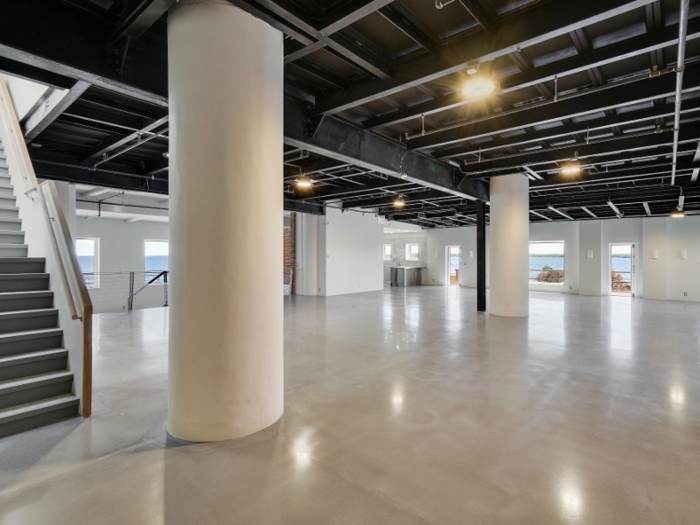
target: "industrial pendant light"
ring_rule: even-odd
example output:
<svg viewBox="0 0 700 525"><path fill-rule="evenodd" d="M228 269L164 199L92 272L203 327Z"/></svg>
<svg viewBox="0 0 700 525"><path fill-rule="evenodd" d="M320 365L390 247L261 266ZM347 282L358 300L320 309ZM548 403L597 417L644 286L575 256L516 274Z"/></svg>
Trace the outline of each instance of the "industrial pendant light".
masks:
<svg viewBox="0 0 700 525"><path fill-rule="evenodd" d="M299 177L296 182L296 186L299 188L308 188L312 187L312 181L307 177Z"/></svg>
<svg viewBox="0 0 700 525"><path fill-rule="evenodd" d="M403 207L405 206L405 202L402 196L399 195L393 202L393 205L396 207Z"/></svg>

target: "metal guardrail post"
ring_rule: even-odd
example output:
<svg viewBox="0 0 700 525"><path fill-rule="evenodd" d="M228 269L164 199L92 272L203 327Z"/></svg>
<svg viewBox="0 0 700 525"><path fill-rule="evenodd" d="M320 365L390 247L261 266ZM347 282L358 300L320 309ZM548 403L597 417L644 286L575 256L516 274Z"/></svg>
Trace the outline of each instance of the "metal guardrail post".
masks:
<svg viewBox="0 0 700 525"><path fill-rule="evenodd" d="M164 273L164 306L168 306L168 273L166 270Z"/></svg>
<svg viewBox="0 0 700 525"><path fill-rule="evenodd" d="M129 291L128 306L128 310L131 311L133 310L134 284L134 272L132 271L131 270L130 275Z"/></svg>

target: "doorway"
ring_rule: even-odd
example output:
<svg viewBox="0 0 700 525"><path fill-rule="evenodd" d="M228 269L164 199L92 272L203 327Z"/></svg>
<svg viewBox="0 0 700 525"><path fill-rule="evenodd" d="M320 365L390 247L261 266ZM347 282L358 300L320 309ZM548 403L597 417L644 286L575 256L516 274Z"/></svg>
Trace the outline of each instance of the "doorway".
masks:
<svg viewBox="0 0 700 525"><path fill-rule="evenodd" d="M447 285L451 286L460 285L460 252L461 250L459 246L448 246L446 256L446 267L447 276L446 281Z"/></svg>
<svg viewBox="0 0 700 525"><path fill-rule="evenodd" d="M610 245L610 291L612 296L635 297L635 275L636 271L635 256L635 245L632 243L616 243Z"/></svg>

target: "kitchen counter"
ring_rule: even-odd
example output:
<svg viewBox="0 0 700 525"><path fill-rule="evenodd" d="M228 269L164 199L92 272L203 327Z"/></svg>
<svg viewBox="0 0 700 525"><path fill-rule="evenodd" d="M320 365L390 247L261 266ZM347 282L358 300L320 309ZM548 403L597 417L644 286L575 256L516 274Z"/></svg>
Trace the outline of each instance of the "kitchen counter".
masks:
<svg viewBox="0 0 700 525"><path fill-rule="evenodd" d="M422 283L422 270L426 268L425 266L390 266L390 280L391 286L403 287L421 285Z"/></svg>

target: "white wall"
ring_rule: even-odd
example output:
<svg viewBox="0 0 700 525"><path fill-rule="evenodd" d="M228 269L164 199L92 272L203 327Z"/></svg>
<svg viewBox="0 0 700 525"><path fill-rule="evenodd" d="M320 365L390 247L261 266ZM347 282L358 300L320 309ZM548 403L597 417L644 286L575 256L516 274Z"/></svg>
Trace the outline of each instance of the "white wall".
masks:
<svg viewBox="0 0 700 525"><path fill-rule="evenodd" d="M448 246L457 246L461 247L460 268L460 286L476 287L476 227L467 228L439 229L428 231L428 243L427 272L424 271L423 284L443 286L447 285L447 264L446 259ZM487 232L486 254L487 258L487 286L489 282L489 267L488 263L490 252L490 245L488 241L488 229ZM473 257L469 257L469 251L473 251Z"/></svg>
<svg viewBox="0 0 700 525"><path fill-rule="evenodd" d="M682 301L700 301L700 217L694 216L681 219L666 218L667 243L666 250L667 272L667 299ZM687 250L687 260L681 260L679 254L683 250ZM645 250L650 253L650 249L659 249L645 242Z"/></svg>
<svg viewBox="0 0 700 525"><path fill-rule="evenodd" d="M49 89L45 85L9 75L3 75L6 81L9 93L17 115L18 120L22 120L28 112L44 94ZM68 91L66 90L56 90L59 92Z"/></svg>
<svg viewBox="0 0 700 525"><path fill-rule="evenodd" d="M79 216L76 221L77 238L99 238L98 273L115 272L145 272L145 240L168 240L168 223L141 221L129 223L122 220L100 218L87 220ZM101 276L99 287L90 290L95 313L126 310L128 295L128 276L124 274L120 276ZM133 308L146 306L151 307L148 294L142 292L143 301L138 296ZM147 292L161 296L162 286L153 285L153 291ZM143 285L139 280L135 286Z"/></svg>
<svg viewBox="0 0 700 525"><path fill-rule="evenodd" d="M363 214L350 211L342 212L341 210L329 207L319 229L319 281L320 295L327 296L383 290L383 258L382 253L384 237L383 226L374 214Z"/></svg>
<svg viewBox="0 0 700 525"><path fill-rule="evenodd" d="M414 265L418 266L425 265L427 260L427 236L426 232L413 232L409 233L388 233L384 234L384 245L391 245L392 251L390 260L384 260L384 265L387 266L402 265L400 266ZM406 244L419 244L419 260L406 260Z"/></svg>
<svg viewBox="0 0 700 525"><path fill-rule="evenodd" d="M573 224L578 225L579 231L579 295L600 296L602 293L602 267L603 245L602 237L603 221L584 221ZM592 250L593 257L589 260L588 255L588 250Z"/></svg>
<svg viewBox="0 0 700 525"><path fill-rule="evenodd" d="M616 220L537 223L530 225L530 241L550 241L563 240L566 246L564 286L530 284L530 290L598 296L610 294L610 243L634 243L636 247L636 296L648 299L690 301L700 301L700 216L689 216L682 219L662 218L641 218ZM468 258L469 250L476 252L476 227L427 230L427 254L423 285L445 285L446 246L462 246L460 285L476 288L476 258ZM487 230L487 286L490 278L488 274L490 253ZM659 259L651 260L652 250L659 250ZM680 260L681 250L687 250L687 260ZM593 259L587 259L587 250L593 250Z"/></svg>

